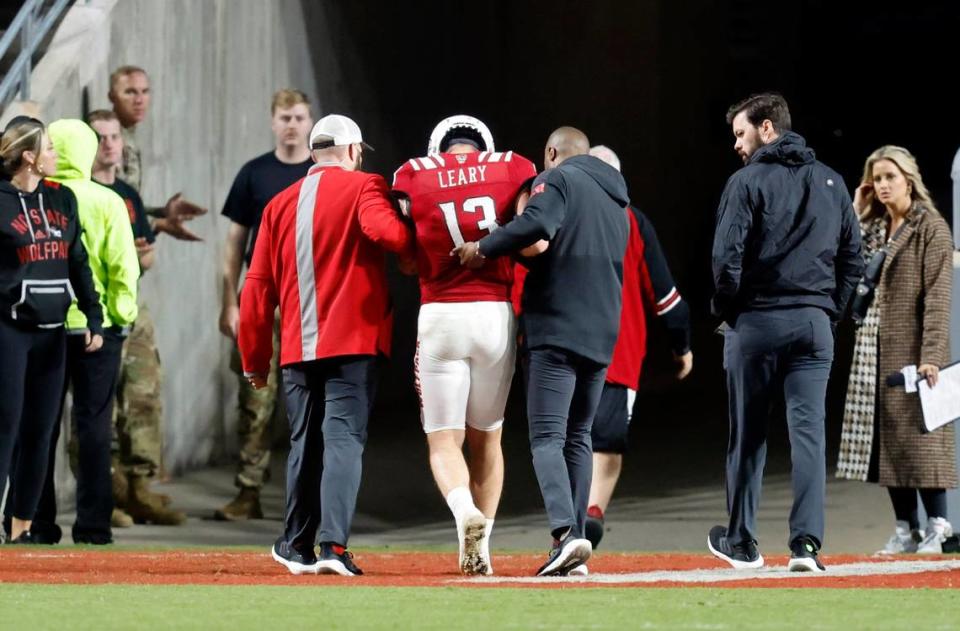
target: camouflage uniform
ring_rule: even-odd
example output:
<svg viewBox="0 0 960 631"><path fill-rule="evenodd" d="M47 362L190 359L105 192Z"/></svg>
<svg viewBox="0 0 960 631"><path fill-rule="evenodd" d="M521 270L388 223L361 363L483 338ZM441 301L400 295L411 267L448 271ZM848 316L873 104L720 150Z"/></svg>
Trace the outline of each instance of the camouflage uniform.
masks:
<svg viewBox="0 0 960 631"><path fill-rule="evenodd" d="M273 335L273 346L274 350L266 387L258 390L253 388L244 377L238 350L234 347L231 357L231 369L239 376L239 402L238 435L240 440L240 458L238 471L235 481L236 487L259 489L263 486L269 467L272 438L272 420L276 414L279 376L279 318L276 318Z"/></svg>
<svg viewBox="0 0 960 631"><path fill-rule="evenodd" d="M114 408L121 469L123 473L151 477L160 470L162 455L162 416L161 387L162 371L155 339L155 327L150 313L141 300L140 313L130 336L124 344L120 379L117 390L117 403ZM140 151L132 128L121 127L124 143L122 163L117 173L118 177L139 192L142 184Z"/></svg>
<svg viewBox="0 0 960 631"><path fill-rule="evenodd" d="M135 325L123 348L120 379L117 391L116 422L121 467L124 473L152 478L160 468L162 449L162 412L161 391L162 369L155 340L155 329L151 314L145 306L141 306Z"/></svg>
<svg viewBox="0 0 960 631"><path fill-rule="evenodd" d="M130 335L124 344L114 417L119 458L115 463L113 480L116 509L125 509L129 515L124 516L121 511L115 510L112 519L114 526L129 525L129 521L167 525L178 525L185 522L186 516L181 512L166 508L170 497L152 492L148 482L161 470L163 446L161 390L162 370L156 343L154 322L145 305L141 301L139 315ZM132 129L121 128L124 141L123 161L116 175L139 193L142 184L140 151ZM146 208L146 214L155 214L154 209Z"/></svg>
<svg viewBox="0 0 960 631"><path fill-rule="evenodd" d="M141 153L136 141L135 132L133 128L121 127L121 132L124 143L122 163L117 172L117 176L139 192L141 191L142 176L141 169Z"/></svg>

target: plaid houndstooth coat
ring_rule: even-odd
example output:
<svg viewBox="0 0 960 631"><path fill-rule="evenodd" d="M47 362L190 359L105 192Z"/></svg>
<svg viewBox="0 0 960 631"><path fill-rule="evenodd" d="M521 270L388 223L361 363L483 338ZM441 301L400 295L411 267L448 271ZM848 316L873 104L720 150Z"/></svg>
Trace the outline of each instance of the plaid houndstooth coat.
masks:
<svg viewBox="0 0 960 631"><path fill-rule="evenodd" d="M915 206L907 218L907 226L890 247L883 269L877 294L879 317L879 331L877 336L876 407L879 435L873 437L872 449L878 449L879 483L884 486L923 488L955 488L957 480L954 428L952 424L928 434L924 432L920 404L916 394L906 394L902 387L886 387L885 378L908 364L933 364L941 367L950 361L948 339L953 268L953 248L951 232L942 216L933 210L922 212ZM845 454L842 445L838 477L861 477L850 473L850 454ZM851 390L858 366L852 367ZM845 419L844 433L848 434L849 413ZM864 224L865 233L876 227ZM855 391L848 393L848 408ZM865 342L858 337L858 345Z"/></svg>

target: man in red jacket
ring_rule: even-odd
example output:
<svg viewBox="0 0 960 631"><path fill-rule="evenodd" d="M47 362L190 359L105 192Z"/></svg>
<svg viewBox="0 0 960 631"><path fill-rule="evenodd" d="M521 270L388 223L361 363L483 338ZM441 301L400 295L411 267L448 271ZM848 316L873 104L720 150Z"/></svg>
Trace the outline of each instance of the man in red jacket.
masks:
<svg viewBox="0 0 960 631"><path fill-rule="evenodd" d="M604 533L604 514L610 502L621 471L623 458L627 450L629 426L647 344L647 316L653 316L665 327L677 367L676 376L680 381L688 376L693 367L689 308L677 289L652 223L643 212L632 206L628 208L630 232L624 263L623 306L619 333L612 360L607 372L602 397L592 429L593 473L586 525L586 537L596 549ZM609 147L598 145L590 148L590 154L620 170L620 159Z"/></svg>
<svg viewBox="0 0 960 631"><path fill-rule="evenodd" d="M358 124L343 115L328 115L317 122L310 134L311 155L315 163L304 178L278 194L265 208L255 249L241 295L238 343L245 375L256 389L265 385L270 366L274 312L278 304L281 322L281 364L292 445L288 456L285 531L273 546L272 557L295 574L337 574L351 577L362 573L346 549L361 476L361 460L374 391L376 354L388 352L391 320L385 270L384 249L413 258L413 234L400 218L388 196L388 187L382 176L360 172L364 144ZM320 543L319 559L313 550L316 538Z"/></svg>

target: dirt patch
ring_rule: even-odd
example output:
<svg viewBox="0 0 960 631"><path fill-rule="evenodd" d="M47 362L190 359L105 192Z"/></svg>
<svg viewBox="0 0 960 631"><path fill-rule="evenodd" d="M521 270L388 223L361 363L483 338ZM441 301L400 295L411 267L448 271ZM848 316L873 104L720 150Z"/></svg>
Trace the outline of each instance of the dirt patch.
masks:
<svg viewBox="0 0 960 631"><path fill-rule="evenodd" d="M524 587L577 588L590 587L680 587L705 586L730 588L801 587L882 588L960 588L960 560L955 557L897 557L890 559L843 555L824 557L829 571L825 574L771 578L758 574L732 581L726 565L707 555L681 554L635 554L599 553L589 562L590 576L586 581L572 578L524 582L493 582L488 579L466 580L456 572L456 554L409 552L359 552L354 560L366 573L363 577L347 578L332 576L293 576L271 559L269 553L184 551L130 552L119 550L92 550L19 548L7 547L0 551L0 583L89 584L316 585L419 586L462 586L483 588ZM512 579L531 576L543 560L539 555L494 555L493 562L497 578ZM768 566L785 566L787 557L767 558ZM853 572L857 563L855 574L830 576L829 569L846 567L845 572ZM918 561L902 573L897 573L905 561ZM677 572L670 580L658 580L664 573ZM708 577L721 576L716 582Z"/></svg>

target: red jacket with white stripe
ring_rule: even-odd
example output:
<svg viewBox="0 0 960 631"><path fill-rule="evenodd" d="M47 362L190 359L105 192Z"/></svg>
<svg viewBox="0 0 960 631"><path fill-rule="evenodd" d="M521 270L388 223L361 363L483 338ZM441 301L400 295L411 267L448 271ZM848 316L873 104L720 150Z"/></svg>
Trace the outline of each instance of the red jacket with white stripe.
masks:
<svg viewBox="0 0 960 631"><path fill-rule="evenodd" d="M662 318L670 337L670 345L676 355L681 355L690 350L690 332L689 309L677 290L655 231L646 215L632 207L627 207L630 224L628 243L624 258L622 307L619 333L606 376L606 382L637 389L646 352L647 331L646 314ZM527 268L517 264L512 299L515 310L519 316L520 298Z"/></svg>
<svg viewBox="0 0 960 631"><path fill-rule="evenodd" d="M413 258L413 232L400 218L388 196L388 186L380 175L346 170L334 163L314 164L307 176L275 196L265 208L250 267L241 294L238 344L245 374L268 374L272 349L272 331L275 307L279 304L281 323L281 365L347 355L372 355L389 352L392 319L386 278L384 249Z"/></svg>

